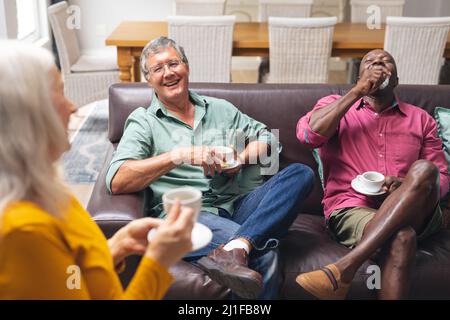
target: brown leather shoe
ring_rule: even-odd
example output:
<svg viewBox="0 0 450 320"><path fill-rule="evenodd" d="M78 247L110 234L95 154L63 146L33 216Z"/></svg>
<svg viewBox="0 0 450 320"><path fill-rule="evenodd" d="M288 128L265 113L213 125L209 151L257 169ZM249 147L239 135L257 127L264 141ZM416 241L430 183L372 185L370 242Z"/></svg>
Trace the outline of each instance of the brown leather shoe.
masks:
<svg viewBox="0 0 450 320"><path fill-rule="evenodd" d="M198 260L199 266L215 281L231 289L234 293L243 298L248 299L255 299L261 294L263 287L262 276L257 272L249 268L248 267L248 256L244 249L234 249L230 251L223 250L224 245L223 244L212 251L206 256Z"/></svg>

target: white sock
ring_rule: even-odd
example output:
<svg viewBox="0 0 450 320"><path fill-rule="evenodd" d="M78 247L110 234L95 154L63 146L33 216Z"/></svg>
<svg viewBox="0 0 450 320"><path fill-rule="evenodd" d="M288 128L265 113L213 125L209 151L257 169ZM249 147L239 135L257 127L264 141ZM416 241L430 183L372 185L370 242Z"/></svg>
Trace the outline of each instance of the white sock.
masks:
<svg viewBox="0 0 450 320"><path fill-rule="evenodd" d="M238 239L234 239L226 244L223 249L227 251L230 251L234 249L244 249L248 255L250 251L248 244L243 241Z"/></svg>

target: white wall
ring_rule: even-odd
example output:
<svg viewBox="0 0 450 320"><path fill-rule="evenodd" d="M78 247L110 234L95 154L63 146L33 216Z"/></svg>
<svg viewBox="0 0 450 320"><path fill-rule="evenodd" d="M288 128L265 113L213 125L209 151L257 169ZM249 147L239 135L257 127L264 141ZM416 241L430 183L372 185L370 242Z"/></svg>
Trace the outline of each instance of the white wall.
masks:
<svg viewBox="0 0 450 320"><path fill-rule="evenodd" d="M446 16L450 16L450 1L448 0L406 0L405 3L404 11L403 15L411 17L425 17Z"/></svg>
<svg viewBox="0 0 450 320"><path fill-rule="evenodd" d="M105 40L110 33L118 26L121 21L128 20L148 20L159 21L163 20L169 15L174 14L174 0L69 0L71 4L80 6L81 10L81 28L78 32L81 48L85 52L102 48L106 48L105 44ZM406 0L404 12L404 16L450 16L450 0ZM240 0L232 3L240 3L247 4L247 2ZM0 37L1 35L1 22L0 24ZM113 48L108 47L110 51Z"/></svg>
<svg viewBox="0 0 450 320"><path fill-rule="evenodd" d="M110 33L124 20L136 20L159 21L163 20L169 15L173 14L173 0L80 0L70 0L70 4L77 5L81 7L81 28L78 32L81 47L84 52L101 48L105 48L105 40Z"/></svg>
<svg viewBox="0 0 450 320"><path fill-rule="evenodd" d="M450 1L446 0L441 0L441 6L440 10L441 16L450 16Z"/></svg>
<svg viewBox="0 0 450 320"><path fill-rule="evenodd" d="M0 28L2 29L2 33L4 37L10 39L15 38L17 34L17 31L16 18L7 13L12 12L16 12L16 2L13 0L0 0L0 4L2 8L4 18L2 22L0 19L0 25L2 25Z"/></svg>
<svg viewBox="0 0 450 320"><path fill-rule="evenodd" d="M6 20L5 11L4 0L0 0L0 39L6 39L7 37L7 31Z"/></svg>

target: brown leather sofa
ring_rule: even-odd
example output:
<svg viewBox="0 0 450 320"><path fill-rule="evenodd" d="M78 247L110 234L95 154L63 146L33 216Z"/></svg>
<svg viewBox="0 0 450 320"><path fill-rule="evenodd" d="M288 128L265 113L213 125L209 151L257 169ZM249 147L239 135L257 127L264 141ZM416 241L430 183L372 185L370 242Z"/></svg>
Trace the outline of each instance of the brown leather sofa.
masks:
<svg viewBox="0 0 450 320"><path fill-rule="evenodd" d="M316 165L310 151L302 146L296 139L295 132L297 120L313 107L318 98L331 94L344 94L350 87L346 85L282 85L240 84L191 84L191 88L202 94L226 99L238 107L241 111L275 129L279 129L283 151L281 155L281 167L297 162L306 164L316 171L316 182L313 192L307 200L287 236L281 241L280 252L284 280L280 294L280 299L306 299L311 298L294 282L298 273L312 270L333 262L345 254L348 249L336 243L325 230L321 204L322 192ZM109 102L109 139L111 143L101 172L88 205L88 210L99 225L107 237L131 220L143 217L151 192L145 191L137 194L112 196L107 193L105 186L105 175L113 150L122 136L124 123L128 115L138 106L149 106L153 92L144 84L118 84L110 87ZM411 298L422 299L450 299L450 230L443 230L419 246L413 277L411 292ZM167 294L165 299L224 299L229 294L229 290L215 283L199 269L183 261L171 269L176 281ZM398 97L405 101L422 107L431 113L436 106L450 107L450 88L446 86L401 86L397 88ZM376 299L376 290L369 290L366 283L369 276L366 272L368 266L375 263L367 261L360 269L351 286L348 299ZM127 285L139 261L139 257L130 257L127 261L127 268L121 275L123 286Z"/></svg>

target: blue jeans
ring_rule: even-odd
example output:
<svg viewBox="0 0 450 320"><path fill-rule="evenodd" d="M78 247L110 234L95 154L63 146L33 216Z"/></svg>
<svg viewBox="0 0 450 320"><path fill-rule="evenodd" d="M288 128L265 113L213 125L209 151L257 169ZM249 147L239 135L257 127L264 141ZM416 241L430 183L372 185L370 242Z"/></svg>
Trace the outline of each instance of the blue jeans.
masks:
<svg viewBox="0 0 450 320"><path fill-rule="evenodd" d="M291 164L260 186L237 201L235 205L235 210L233 216L224 210L219 210L219 216L208 212L201 212L198 221L209 227L213 233L213 238L210 244L204 248L189 254L185 259L194 263L201 257L206 255L221 244L226 243L235 238L245 238L251 243L254 249L250 254L249 267L262 275L263 279L264 289L259 299L277 299L282 281L281 277L278 247L279 241L287 232L289 228L296 218L298 213L298 207L309 194L312 189L314 181L314 172L308 167L301 164Z"/></svg>

